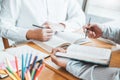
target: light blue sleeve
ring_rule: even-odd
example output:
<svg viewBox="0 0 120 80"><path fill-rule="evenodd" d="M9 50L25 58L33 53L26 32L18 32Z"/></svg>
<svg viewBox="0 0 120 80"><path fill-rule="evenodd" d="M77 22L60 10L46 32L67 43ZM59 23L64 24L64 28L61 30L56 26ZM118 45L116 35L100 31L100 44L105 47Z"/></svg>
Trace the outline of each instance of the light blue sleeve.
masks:
<svg viewBox="0 0 120 80"><path fill-rule="evenodd" d="M103 36L101 37L108 39L109 39L119 44L120 44L120 24L108 24L106 25L102 25L101 27L103 31Z"/></svg>
<svg viewBox="0 0 120 80"><path fill-rule="evenodd" d="M77 61L71 60L69 61L68 62L66 68L67 71L78 78L84 80L120 80L120 69L118 68L105 67L101 66L95 65L84 63L80 61Z"/></svg>
<svg viewBox="0 0 120 80"><path fill-rule="evenodd" d="M81 78L81 75L91 66L89 65L84 65L86 64L80 61L78 61L70 60L67 64L66 69L67 71L78 78Z"/></svg>

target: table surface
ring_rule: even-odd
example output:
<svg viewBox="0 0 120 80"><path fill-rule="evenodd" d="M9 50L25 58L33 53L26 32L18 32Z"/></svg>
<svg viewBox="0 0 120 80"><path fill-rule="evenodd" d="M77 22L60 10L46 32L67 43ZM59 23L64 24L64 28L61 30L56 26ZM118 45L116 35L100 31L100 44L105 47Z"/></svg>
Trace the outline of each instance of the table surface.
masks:
<svg viewBox="0 0 120 80"><path fill-rule="evenodd" d="M39 76L39 80L79 80L79 79L73 76L64 69L56 65L51 61L50 57L46 59L45 60L46 68L41 72L43 73ZM112 54L110 62L110 65L108 66L112 67L116 67L120 68L120 50L118 51L113 51ZM107 48L111 49L112 48L116 46L111 45L99 40L96 40L92 39L92 42L85 44L83 44L89 46L93 46ZM38 46L31 42L30 42L26 44L28 45L43 52L47 54L50 54ZM9 78L9 77L5 79L0 79L3 80L13 80ZM0 73L4 73L4 71L0 70Z"/></svg>

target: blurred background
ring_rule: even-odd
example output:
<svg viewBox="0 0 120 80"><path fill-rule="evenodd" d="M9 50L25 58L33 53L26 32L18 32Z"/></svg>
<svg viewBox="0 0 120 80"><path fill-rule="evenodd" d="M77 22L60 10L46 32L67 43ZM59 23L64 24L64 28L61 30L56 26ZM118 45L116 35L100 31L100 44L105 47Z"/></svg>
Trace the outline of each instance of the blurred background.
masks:
<svg viewBox="0 0 120 80"><path fill-rule="evenodd" d="M118 21L120 20L120 0L78 0L78 2L85 12L86 16L86 19L88 23L88 19L91 17L92 18L91 22L96 23L101 23L102 24L111 22ZM3 45L1 37L0 39L0 50L4 49L3 48ZM11 44L14 42L10 41L10 45ZM2 2L2 0L0 0L0 5Z"/></svg>

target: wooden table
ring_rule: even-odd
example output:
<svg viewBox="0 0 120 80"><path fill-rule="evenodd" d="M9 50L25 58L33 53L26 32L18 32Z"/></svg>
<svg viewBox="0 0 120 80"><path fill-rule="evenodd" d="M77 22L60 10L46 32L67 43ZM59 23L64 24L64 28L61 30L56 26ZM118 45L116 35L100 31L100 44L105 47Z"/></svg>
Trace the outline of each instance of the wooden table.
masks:
<svg viewBox="0 0 120 80"><path fill-rule="evenodd" d="M79 80L79 79L73 76L62 68L56 65L51 61L50 57L46 59L45 60L46 68L45 68L39 78L39 80ZM120 69L120 51L114 51L113 53L112 51L112 56L110 62L110 67L119 67ZM111 49L113 46L104 42L103 42L99 40L95 40L93 39L91 43L84 44L84 45L91 46L102 47ZM28 45L43 52L48 54L48 52L47 52L38 46L31 42L26 44ZM9 78L5 79L2 80L12 80Z"/></svg>
<svg viewBox="0 0 120 80"><path fill-rule="evenodd" d="M56 65L51 61L50 57L45 60L46 66L50 69L54 71L65 78L65 79L70 80L79 80L79 79L73 76L69 73L60 67ZM112 67L116 67L120 68L120 50L118 51L113 51L112 54L110 62L110 65L108 66ZM112 49L112 47L116 47L110 44L108 44L102 41L94 39L92 39L92 42L85 44L83 45L92 46L101 47L105 48ZM42 51L46 53L47 53L47 52L38 46L37 45L33 45L33 43L29 43L28 45L32 47Z"/></svg>

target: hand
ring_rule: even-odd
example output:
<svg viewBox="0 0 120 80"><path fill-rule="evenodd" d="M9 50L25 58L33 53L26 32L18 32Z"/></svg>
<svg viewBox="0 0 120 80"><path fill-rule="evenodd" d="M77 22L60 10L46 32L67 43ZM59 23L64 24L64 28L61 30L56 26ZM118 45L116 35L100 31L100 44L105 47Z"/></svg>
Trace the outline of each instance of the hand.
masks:
<svg viewBox="0 0 120 80"><path fill-rule="evenodd" d="M65 24L61 23L56 23L46 22L41 26L45 26L50 28L54 31L52 32L60 31L64 31L65 27Z"/></svg>
<svg viewBox="0 0 120 80"><path fill-rule="evenodd" d="M89 38L97 38L101 37L103 33L100 27L96 24L91 24L83 26L84 32L86 28L88 30L87 34Z"/></svg>
<svg viewBox="0 0 120 80"><path fill-rule="evenodd" d="M67 52L62 48L56 48L52 50L51 55L51 59L55 64L64 68L66 68L67 61L64 60L60 58L57 58L55 55L56 52L63 52L60 54Z"/></svg>
<svg viewBox="0 0 120 80"><path fill-rule="evenodd" d="M36 29L29 30L26 35L27 40L28 39L32 39L42 41L49 41L47 40L51 39L52 35L53 35L53 33L52 29L46 27L45 29L36 28Z"/></svg>

